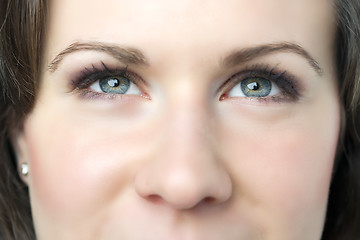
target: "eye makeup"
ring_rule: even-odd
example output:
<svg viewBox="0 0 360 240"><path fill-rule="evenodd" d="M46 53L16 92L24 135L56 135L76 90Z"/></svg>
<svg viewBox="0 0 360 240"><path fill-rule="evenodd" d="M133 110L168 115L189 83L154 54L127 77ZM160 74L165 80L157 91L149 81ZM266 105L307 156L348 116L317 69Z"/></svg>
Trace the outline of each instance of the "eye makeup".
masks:
<svg viewBox="0 0 360 240"><path fill-rule="evenodd" d="M269 65L256 65L247 68L244 70L234 74L219 88L219 92L222 92L218 100L222 101L233 98L239 98L237 97L233 97L229 95L229 91L233 88L245 81L253 79L264 79L269 81L274 84L279 88L281 92L273 96L255 97L240 97L251 101L268 102L275 102L279 103L286 102L294 102L298 101L301 97L301 89L299 82L296 77L285 70L283 70L278 67L269 67Z"/></svg>
<svg viewBox="0 0 360 240"><path fill-rule="evenodd" d="M118 77L126 79L132 84L136 85L141 91L140 97L142 97L146 99L150 99L149 95L142 90L147 86L140 76L128 70L128 66L122 67L115 67L115 68L107 66L104 62L100 61L101 65L102 66L98 67L93 64L89 67L85 67L78 76L71 80L70 85L72 91L69 92L79 94L80 97L84 99L96 99L98 98L103 99L107 99L122 98L128 95L123 94L115 94L95 91L90 89L90 86L103 79L114 77L114 78Z"/></svg>
<svg viewBox="0 0 360 240"><path fill-rule="evenodd" d="M224 101L228 99L244 99L252 101L264 102L289 103L298 101L301 98L303 89L295 76L277 66L273 67L269 67L269 65L261 65L257 64L246 68L234 74L220 86L218 92L222 93L219 97L219 101ZM91 63L91 67L86 67L70 82L72 91L70 92L78 94L83 99L112 99L128 97L141 97L145 99L151 100L150 96L144 91L148 85L140 76L133 72L128 70L128 66L122 67L110 67L101 61L100 63L100 67ZM234 97L229 94L230 90L240 84L253 79L265 79L281 91L277 94L268 96L246 96ZM115 78L120 77L126 79L132 84L140 89L141 94L118 94L95 91L90 87L95 83L104 79L108 79L113 77Z"/></svg>

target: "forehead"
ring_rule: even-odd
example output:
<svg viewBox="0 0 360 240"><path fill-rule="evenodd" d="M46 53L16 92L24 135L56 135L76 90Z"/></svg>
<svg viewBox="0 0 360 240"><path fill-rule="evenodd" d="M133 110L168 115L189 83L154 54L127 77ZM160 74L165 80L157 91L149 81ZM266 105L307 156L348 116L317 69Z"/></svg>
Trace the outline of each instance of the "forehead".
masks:
<svg viewBox="0 0 360 240"><path fill-rule="evenodd" d="M90 0L54 0L51 5L49 31L50 43L53 51L52 55L61 50L74 41L89 40L112 42L125 45L130 45L142 49L146 49L148 53L170 52L189 53L200 52L207 53L211 52L216 53L226 52L236 48L270 42L287 41L301 44L316 56L320 51L333 47L332 38L335 26L334 11L331 0L208 0L186 0L182 1L174 0Z"/></svg>

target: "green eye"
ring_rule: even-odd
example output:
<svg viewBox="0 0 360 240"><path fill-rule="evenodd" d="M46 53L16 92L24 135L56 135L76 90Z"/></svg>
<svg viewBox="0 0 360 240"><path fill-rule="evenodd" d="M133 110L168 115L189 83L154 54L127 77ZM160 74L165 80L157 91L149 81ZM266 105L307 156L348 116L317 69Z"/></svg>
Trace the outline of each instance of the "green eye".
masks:
<svg viewBox="0 0 360 240"><path fill-rule="evenodd" d="M272 83L268 80L261 78L249 78L244 80L240 82L240 87L243 93L246 97L264 97L268 96L271 92L272 88Z"/></svg>
<svg viewBox="0 0 360 240"><path fill-rule="evenodd" d="M113 77L110 77L99 80L99 85L101 90L106 93L117 94L124 94L129 90L130 86L130 81L127 79L123 77L111 76Z"/></svg>

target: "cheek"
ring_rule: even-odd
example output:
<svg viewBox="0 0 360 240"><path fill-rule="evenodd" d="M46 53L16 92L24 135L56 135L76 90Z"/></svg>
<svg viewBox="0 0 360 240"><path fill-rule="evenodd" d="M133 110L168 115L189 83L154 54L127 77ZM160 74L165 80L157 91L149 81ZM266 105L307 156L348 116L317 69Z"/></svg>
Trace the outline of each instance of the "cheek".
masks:
<svg viewBox="0 0 360 240"><path fill-rule="evenodd" d="M224 159L227 159L227 163L234 179L236 191L244 206L251 206L252 212L247 212L256 221L261 221L260 225L272 226L273 229L293 229L293 226L298 226L298 232L313 232L314 228L318 232L322 227L325 215L329 188L339 129L339 110L333 107L338 105L334 103L330 108L326 109L319 104L314 107L288 109L283 111L255 111L244 106L238 114L232 109L225 110L231 114L223 115L228 119L233 119L237 121L228 121L228 125L223 127L222 148L226 149ZM323 114L319 114L318 109L325 109Z"/></svg>
<svg viewBox="0 0 360 240"><path fill-rule="evenodd" d="M32 200L32 206L35 212L34 216L51 221L55 218L57 223L71 223L70 219L76 222L84 222L88 219L94 219L98 220L106 216L101 214L106 212L105 208L111 208L112 202L118 194L124 191L135 171L138 154L130 149L129 146L136 146L137 139L129 133L109 133L111 129L100 129L90 121L79 124L74 124L74 118L57 116L56 120L38 120L47 118L43 116L36 116L36 119L29 119L26 128L26 137L29 144L31 164L31 185L30 192ZM104 130L109 132L104 135ZM127 139L126 143L123 139Z"/></svg>

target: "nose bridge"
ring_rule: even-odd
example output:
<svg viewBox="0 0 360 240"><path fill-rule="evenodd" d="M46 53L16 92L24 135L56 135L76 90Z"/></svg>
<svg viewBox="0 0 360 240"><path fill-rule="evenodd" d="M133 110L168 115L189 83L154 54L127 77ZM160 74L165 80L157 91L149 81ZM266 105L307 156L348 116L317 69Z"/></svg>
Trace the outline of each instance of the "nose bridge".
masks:
<svg viewBox="0 0 360 240"><path fill-rule="evenodd" d="M167 119L165 124L166 128L166 140L169 149L176 151L181 147L182 151L181 155L190 153L195 154L194 149L204 148L202 151L203 154L208 147L205 146L209 144L209 138L211 134L211 131L209 127L210 123L210 114L207 109L207 104L204 99L202 99L198 96L192 96L192 94L184 94L184 97L175 97L169 101L167 108Z"/></svg>
<svg viewBox="0 0 360 240"><path fill-rule="evenodd" d="M157 161L161 164L161 168L164 169L164 178L171 182L179 188L186 185L190 185L195 188L200 187L193 184L204 174L203 170L213 163L214 159L214 150L211 145L210 140L211 132L208 119L210 114L207 109L206 100L199 94L195 94L193 89L188 89L186 85L177 89L176 93L173 93L169 99L166 110L167 116L164 125L165 135L163 144L159 152Z"/></svg>
<svg viewBox="0 0 360 240"><path fill-rule="evenodd" d="M163 156L158 157L167 159L171 158L173 163L179 164L184 166L194 167L216 161L216 139L215 132L216 128L214 115L212 111L211 104L207 87L198 78L196 74L190 75L189 73L189 77L184 76L176 81L176 88L169 89L168 100L166 106L166 115L164 125L165 134L164 139L164 146Z"/></svg>
<svg viewBox="0 0 360 240"><path fill-rule="evenodd" d="M180 90L175 93L167 101L163 126L162 143L158 147L155 159L151 159L146 168L137 176L137 190L140 195L144 197L154 196L159 197L173 207L179 209L189 209L206 200L210 199L214 202L222 202L229 198L231 193L231 184L230 179L217 156L211 129L211 113L206 103L207 99L199 94L193 92L189 92L184 88L185 92Z"/></svg>

